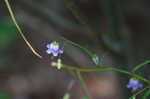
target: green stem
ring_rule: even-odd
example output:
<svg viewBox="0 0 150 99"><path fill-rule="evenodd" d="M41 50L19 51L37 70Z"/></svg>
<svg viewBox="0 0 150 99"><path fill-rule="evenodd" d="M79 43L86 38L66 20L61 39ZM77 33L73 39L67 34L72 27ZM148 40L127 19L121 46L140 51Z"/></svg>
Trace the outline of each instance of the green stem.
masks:
<svg viewBox="0 0 150 99"><path fill-rule="evenodd" d="M79 22L80 24L87 28L88 31L91 32L94 39L99 46L100 50L103 50L105 53L106 51L113 56L117 56L115 55L119 56L118 55L115 50L114 50L111 48L107 46L106 45L103 40L102 37L100 37L98 38L99 33L98 33L92 28L90 27L94 25L92 24L90 24L89 19L87 20L89 21L83 20L88 17L85 17L85 15L83 15L80 13L80 9L74 5L75 3L74 2L72 3L68 0L64 0L64 1L66 5L71 11L72 13Z"/></svg>
<svg viewBox="0 0 150 99"><path fill-rule="evenodd" d="M91 52L86 48L78 44L67 39L63 37L61 37L64 41L65 39L66 44L67 43L73 44L72 45L77 47L85 51L88 55L92 56L93 55L92 52Z"/></svg>
<svg viewBox="0 0 150 99"><path fill-rule="evenodd" d="M78 78L80 81L83 87L83 88L85 91L89 99L92 99L92 96L91 96L89 91L83 78L79 70L78 72L77 70L77 74Z"/></svg>
<svg viewBox="0 0 150 99"><path fill-rule="evenodd" d="M132 96L130 97L136 96L143 92L147 89L150 88L150 86L146 86L148 87L145 87L136 93Z"/></svg>
<svg viewBox="0 0 150 99"><path fill-rule="evenodd" d="M135 72L142 67L147 64L150 63L150 59L147 60L140 64L135 67L132 71L133 72Z"/></svg>
<svg viewBox="0 0 150 99"><path fill-rule="evenodd" d="M147 79L141 76L131 72L128 72L128 71L116 68L110 67L96 68L82 68L71 66L67 66L63 64L63 67L69 70L83 72L94 72L107 71L114 71L126 74L132 76L133 76L141 80L142 80L147 83L150 83L150 80Z"/></svg>
<svg viewBox="0 0 150 99"><path fill-rule="evenodd" d="M147 99L147 98L150 94L150 88L142 97L142 99ZM149 89L150 87L150 86L148 87Z"/></svg>
<svg viewBox="0 0 150 99"><path fill-rule="evenodd" d="M16 20L10 5L8 1L9 0L5 0L5 2L11 17L13 22L15 25L21 36L28 46L33 53L40 58L42 58L42 56L36 52L32 46L28 41L24 35Z"/></svg>

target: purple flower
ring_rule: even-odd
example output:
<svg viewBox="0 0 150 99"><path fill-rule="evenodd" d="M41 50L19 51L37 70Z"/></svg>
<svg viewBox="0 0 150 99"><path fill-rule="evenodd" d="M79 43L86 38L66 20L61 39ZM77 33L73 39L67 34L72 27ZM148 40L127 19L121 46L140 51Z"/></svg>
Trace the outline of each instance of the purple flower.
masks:
<svg viewBox="0 0 150 99"><path fill-rule="evenodd" d="M136 91L138 88L142 88L143 86L142 82L141 84L140 81L138 79L134 78L130 78L129 82L126 87L128 88L132 88L132 91Z"/></svg>
<svg viewBox="0 0 150 99"><path fill-rule="evenodd" d="M47 54L53 54L53 56L58 56L59 52L61 55L63 52L63 50L61 50L59 44L55 41L53 42L49 44L48 43L46 47L48 48L46 51Z"/></svg>

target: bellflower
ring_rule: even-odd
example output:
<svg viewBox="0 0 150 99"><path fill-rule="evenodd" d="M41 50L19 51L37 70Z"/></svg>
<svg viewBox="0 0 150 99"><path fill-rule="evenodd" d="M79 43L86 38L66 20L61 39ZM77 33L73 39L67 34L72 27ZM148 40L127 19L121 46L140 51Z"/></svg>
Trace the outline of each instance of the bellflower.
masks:
<svg viewBox="0 0 150 99"><path fill-rule="evenodd" d="M136 91L138 88L142 88L143 86L142 82L141 84L140 81L138 79L134 78L130 78L129 82L126 87L128 88L132 88L132 91Z"/></svg>
<svg viewBox="0 0 150 99"><path fill-rule="evenodd" d="M59 45L58 42L55 41L53 42L49 44L48 43L46 47L48 48L46 51L47 54L53 54L53 56L58 56L59 52L61 55L63 52L63 50L61 50Z"/></svg>

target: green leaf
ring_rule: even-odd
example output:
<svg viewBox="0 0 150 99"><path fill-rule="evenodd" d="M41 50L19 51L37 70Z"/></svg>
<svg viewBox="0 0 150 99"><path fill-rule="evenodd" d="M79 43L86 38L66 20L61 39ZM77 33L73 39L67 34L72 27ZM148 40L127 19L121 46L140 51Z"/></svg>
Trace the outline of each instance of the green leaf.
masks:
<svg viewBox="0 0 150 99"><path fill-rule="evenodd" d="M1 52L5 46L6 46L10 43L12 43L12 41L16 40L17 36L15 32L16 29L14 25L8 22L11 20L6 18L0 17L0 52L2 56L3 52ZM0 68L1 70L4 66L3 63L4 59L1 55L0 62Z"/></svg>
<svg viewBox="0 0 150 99"><path fill-rule="evenodd" d="M12 25L14 24L8 24L7 25L8 21L7 19L3 19L3 17L0 21L0 46L1 48L8 44L15 36L16 38L16 33L13 31L17 29L14 28L16 27Z"/></svg>
<svg viewBox="0 0 150 99"><path fill-rule="evenodd" d="M142 95L142 99L147 99L148 96L150 96L150 88L144 95L143 97Z"/></svg>
<svg viewBox="0 0 150 99"><path fill-rule="evenodd" d="M0 99L10 99L10 97L7 93L3 92L0 91Z"/></svg>

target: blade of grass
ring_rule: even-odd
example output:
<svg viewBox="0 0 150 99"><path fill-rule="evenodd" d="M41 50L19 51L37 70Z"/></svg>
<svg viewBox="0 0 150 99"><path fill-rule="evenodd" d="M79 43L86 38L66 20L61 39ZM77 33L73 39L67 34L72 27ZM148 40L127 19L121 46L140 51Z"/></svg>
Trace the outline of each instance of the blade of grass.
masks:
<svg viewBox="0 0 150 99"><path fill-rule="evenodd" d="M78 78L80 81L83 87L83 88L85 91L88 97L88 99L92 99L92 96L91 96L89 91L82 76L80 72L81 71L77 71L77 74Z"/></svg>
<svg viewBox="0 0 150 99"><path fill-rule="evenodd" d="M142 67L147 64L150 63L150 59L147 60L142 63L138 65L134 68L133 68L132 72L135 72Z"/></svg>
<svg viewBox="0 0 150 99"><path fill-rule="evenodd" d="M150 96L150 89L148 89L148 90L144 95L143 97L142 95L142 99L148 99L148 96ZM150 88L150 87L149 86L149 88Z"/></svg>
<svg viewBox="0 0 150 99"><path fill-rule="evenodd" d="M77 43L71 41L63 37L60 38L62 39L67 43L73 44L72 45L77 47L81 49L87 53L88 55L92 57L93 55L93 53L89 50L83 46L82 46Z"/></svg>
<svg viewBox="0 0 150 99"><path fill-rule="evenodd" d="M37 57L42 58L42 56L34 50L34 49L28 41L24 35L16 20L10 5L8 0L5 0L6 5L8 9L13 22L15 25L21 36L26 43L30 49Z"/></svg>
<svg viewBox="0 0 150 99"><path fill-rule="evenodd" d="M120 56L115 50L107 46L104 42L102 38L103 37L99 37L98 39L98 34L100 34L96 31L94 31L96 30L91 27L93 26L88 19L88 21L84 20L88 17L84 17L86 16L84 15L80 12L80 9L73 4L75 3L68 0L64 0L64 2L66 5L66 7L70 9L74 17L78 20L80 24L87 28L87 30L91 33L92 33L94 39L99 46L100 50L104 51L104 52L108 51L106 52L110 54L108 55L115 56L117 58L119 56Z"/></svg>
<svg viewBox="0 0 150 99"><path fill-rule="evenodd" d="M148 86L145 87L136 93L132 95L134 96L130 96L132 97L136 96L140 94L149 88L150 88L149 84ZM141 98L144 99L148 99L146 98Z"/></svg>

